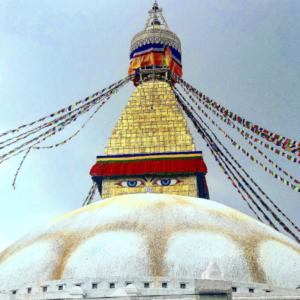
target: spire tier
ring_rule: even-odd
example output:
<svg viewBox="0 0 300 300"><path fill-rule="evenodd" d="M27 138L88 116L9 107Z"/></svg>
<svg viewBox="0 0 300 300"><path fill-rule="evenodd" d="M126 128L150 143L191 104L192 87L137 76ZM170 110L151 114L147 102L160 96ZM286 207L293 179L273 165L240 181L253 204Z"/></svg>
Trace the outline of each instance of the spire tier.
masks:
<svg viewBox="0 0 300 300"><path fill-rule="evenodd" d="M161 78L160 73L173 81L175 81L172 73L180 77L182 76L181 54L181 42L177 35L169 29L168 25L162 13L162 9L158 5L156 1L149 11L149 16L144 30L136 34L131 41L130 52L130 64L128 72L129 75L133 75L133 81L137 85L149 76L156 75L156 78Z"/></svg>

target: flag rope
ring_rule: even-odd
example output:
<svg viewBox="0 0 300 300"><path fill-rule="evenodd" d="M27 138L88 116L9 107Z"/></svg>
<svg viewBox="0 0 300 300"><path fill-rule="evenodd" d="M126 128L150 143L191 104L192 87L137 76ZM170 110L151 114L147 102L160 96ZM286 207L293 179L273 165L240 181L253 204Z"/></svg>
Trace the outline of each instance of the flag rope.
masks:
<svg viewBox="0 0 300 300"><path fill-rule="evenodd" d="M263 215L270 225L276 229L279 229L275 225L270 219L262 210L262 209L258 207L256 203L249 193L245 190L243 184L251 191L254 196L258 199L261 204L272 216L283 229L285 231L295 238L299 243L300 240L296 234L292 231L290 229L273 211L257 193L246 180L236 168L228 158L214 142L214 140L222 147L232 160L237 166L243 169L239 163L234 158L228 150L221 142L210 128L197 113L196 113L202 124L204 124L213 135L215 139L213 140L207 132L208 138L202 136L209 146L211 144L217 151L218 155L223 157L223 158L232 168L241 179L243 183L242 185L237 178L239 186L245 191L247 195L252 201L252 202ZM180 100L180 98L175 89L174 88L174 92L177 97L179 102L194 124L198 129L202 127L203 132L203 127L193 114L187 107L181 99L185 100L183 96ZM216 157L213 152L212 150L212 154Z"/></svg>
<svg viewBox="0 0 300 300"><path fill-rule="evenodd" d="M256 208L263 216L270 226L274 228L275 230L279 231L279 230L270 218L265 213L259 206L252 197L243 185L238 179L234 173L226 160L222 157L220 149L216 145L212 140L213 139L208 138L203 127L201 125L183 103L181 100L178 100L183 109L189 118L190 118L198 132L206 142L208 147L216 161L222 170L233 185L237 190L239 192L239 187L246 194L249 200L244 197L241 198L247 201L248 206L255 215L261 220L255 210L250 204L249 199ZM242 196L242 193L238 193L241 194Z"/></svg>
<svg viewBox="0 0 300 300"><path fill-rule="evenodd" d="M71 109L66 113L61 116L60 116L34 128L20 134L16 136L12 137L0 142L1 148L0 146L0 150L15 143L19 141L20 140L24 139L40 130L44 129L53 125L54 124L58 123L60 121L65 119L75 112L80 112L80 114L87 111L92 107L98 103L102 98L108 95L110 95L115 88L118 88L127 83L129 80L128 78L124 79L123 79L120 83L120 81L112 85L111 84L112 88L108 89L108 88L105 89L106 91L93 98L89 97L85 98L86 99L90 99L90 100L83 104L74 108L75 109ZM10 141L13 141L9 143L4 145L3 144ZM60 112L62 111L61 109Z"/></svg>
<svg viewBox="0 0 300 300"><path fill-rule="evenodd" d="M24 128L28 127L41 122L47 119L52 118L63 113L69 112L75 109L78 105L83 104L87 102L89 102L93 100L93 98L101 96L106 90L109 90L115 86L123 82L123 81L127 81L130 80L131 76L126 76L126 77L112 84L105 88L100 91L98 91L91 95L83 99L76 101L76 102L56 111L56 112L52 113L41 118L37 120L21 125L14 129L8 130L2 133L0 133L0 137L10 134L12 134L21 130Z"/></svg>
<svg viewBox="0 0 300 300"><path fill-rule="evenodd" d="M296 156L300 156L300 142L293 139L282 136L277 133L275 133L249 121L246 119L231 111L217 102L211 99L191 85L178 76L174 75L179 83L185 85L188 90L195 94L209 105L213 107L225 116L240 124L244 127L250 130L257 135L258 135L277 146L279 146L286 151L291 153Z"/></svg>
<svg viewBox="0 0 300 300"><path fill-rule="evenodd" d="M95 195L97 186L96 182L93 182L93 183L84 201L82 205L82 207L91 204L92 201Z"/></svg>
<svg viewBox="0 0 300 300"><path fill-rule="evenodd" d="M45 131L31 139L19 145L5 153L0 156L0 164L14 154L23 152L24 151L19 152L18 150L22 150L24 147L31 146L35 146L46 139L61 131L68 125L76 121L79 116L89 111L93 107L100 102L105 100L104 96L108 96L112 95L114 91L129 82L129 79L128 79L120 84L99 97L97 99L93 99L92 102L87 105L83 106L78 110L76 110L72 113L71 113L63 117L63 122L60 117L56 119L51 122L51 128ZM22 137L19 141L23 140Z"/></svg>
<svg viewBox="0 0 300 300"><path fill-rule="evenodd" d="M68 142L78 135L81 130L89 123L106 102L110 99L112 95L117 93L122 86L129 82L130 78L129 76L109 86L110 88L103 89L104 93L100 94L98 92L94 94L99 96L92 98L91 96L84 99L84 104L73 109L70 108L69 112L41 125L15 137L16 141L10 138L8 140L13 142L8 143L0 148L1 149L20 141L24 140L26 141L16 146L12 149L6 152L0 156L0 164L7 160L24 152L25 153L18 167L13 180L13 186L15 190L17 178L26 158L31 150L50 149L66 144ZM59 142L52 145L48 145L44 146L40 144L49 138L64 130L68 125L76 121L78 117L94 108L96 108L83 124L69 137ZM42 133L28 140L24 139L39 131ZM62 110L58 110L59 114L61 114ZM46 128L51 126L51 128Z"/></svg>
<svg viewBox="0 0 300 300"><path fill-rule="evenodd" d="M222 132L225 137L230 140L231 144L245 155L252 161L259 165L265 172L269 174L274 178L278 180L285 185L291 188L293 191L300 192L300 181L292 176L290 173L281 167L271 159L263 152L258 148L250 141L248 139L248 142L252 148L253 148L271 164L275 168L282 172L286 176L295 182L292 183L268 167L252 155L239 144L222 128L208 115L206 111L204 111L194 98L188 93L189 100L190 98L196 106L205 116L205 117L209 119L214 126L218 128L218 130ZM188 92L185 90L186 94Z"/></svg>
<svg viewBox="0 0 300 300"><path fill-rule="evenodd" d="M240 169L242 169L243 173L245 174L247 178L249 178L252 183L258 189L261 194L265 196L265 197L282 216L299 232L300 232L300 228L283 212L269 196L263 190L253 179L245 169L236 161L237 164ZM211 121L212 121L205 111L203 111L200 107L200 110L204 115L207 118ZM188 104L189 104L192 111L198 115L193 108L188 102L186 99L185 99ZM179 90L175 87L174 88L177 92L182 95ZM229 151L229 154L231 158L231 159L235 159L231 154Z"/></svg>
<svg viewBox="0 0 300 300"><path fill-rule="evenodd" d="M197 97L198 100L210 111L222 121L226 124L237 130L245 139L245 140L249 140L250 139L254 142L261 145L265 148L271 151L280 156L284 157L290 161L292 162L299 163L300 165L300 160L293 156L287 153L283 150L281 150L267 143L252 135L248 132L245 130L241 128L230 119L219 113L218 112L218 111L214 109L201 99L201 98ZM190 97L190 92L187 90L185 86L180 84L181 88L185 89L187 92L186 92Z"/></svg>

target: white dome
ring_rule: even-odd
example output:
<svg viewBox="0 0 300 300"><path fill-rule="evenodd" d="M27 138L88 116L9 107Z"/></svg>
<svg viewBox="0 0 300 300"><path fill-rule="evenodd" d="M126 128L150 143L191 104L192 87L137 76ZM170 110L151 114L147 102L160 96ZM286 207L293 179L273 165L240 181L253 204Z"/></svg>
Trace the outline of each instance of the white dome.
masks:
<svg viewBox="0 0 300 300"><path fill-rule="evenodd" d="M183 278L201 278L202 273L212 264L216 264L224 279L240 282L252 282L267 283L274 286L294 288L299 284L300 264L300 246L295 242L265 225L235 210L213 201L196 198L162 194L132 194L107 199L71 212L57 219L52 225L25 238L14 244L0 254L0 290L24 285L29 282L38 282L57 279L105 277L109 276L130 277L161 276Z"/></svg>

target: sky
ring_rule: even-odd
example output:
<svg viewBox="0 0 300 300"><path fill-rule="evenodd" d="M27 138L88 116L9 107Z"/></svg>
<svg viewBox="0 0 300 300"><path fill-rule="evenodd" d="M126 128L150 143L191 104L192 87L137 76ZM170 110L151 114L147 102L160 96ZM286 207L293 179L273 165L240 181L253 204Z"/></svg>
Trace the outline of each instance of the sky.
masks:
<svg viewBox="0 0 300 300"><path fill-rule="evenodd" d="M11 129L44 116L91 94L126 76L127 71L130 41L134 34L143 29L152 0L71 0L0 0L0 132ZM235 112L264 127L300 141L300 0L246 0L242 1L228 0L159 0L169 26L181 38L182 48L184 79ZM31 231L45 226L55 217L81 206L91 185L89 170L95 161L96 155L102 153L109 136L134 87L128 84L120 93L110 100L78 136L65 146L51 150L32 151L21 170L15 191L12 187L13 178L22 157L17 157L0 165L0 250ZM235 156L278 205L299 225L300 221L300 196L270 176L225 142ZM211 199L228 205L252 216L250 211L218 167L205 145L192 129L198 149L203 151L208 170L207 178ZM271 156L280 164L289 170L296 178L300 178L300 167L282 158ZM56 139L43 143L48 145L61 140L74 132L86 120L84 115L73 127Z"/></svg>

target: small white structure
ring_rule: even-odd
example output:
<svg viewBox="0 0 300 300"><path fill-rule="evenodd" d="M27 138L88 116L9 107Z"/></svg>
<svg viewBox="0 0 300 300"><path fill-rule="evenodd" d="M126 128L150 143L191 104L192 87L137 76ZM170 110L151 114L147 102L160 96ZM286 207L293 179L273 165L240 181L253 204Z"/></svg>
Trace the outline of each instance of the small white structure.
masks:
<svg viewBox="0 0 300 300"><path fill-rule="evenodd" d="M82 298L86 296L86 294L81 287L82 286L78 286L76 285L72 287L69 292L70 296L72 296L72 298Z"/></svg>
<svg viewBox="0 0 300 300"><path fill-rule="evenodd" d="M223 280L223 276L221 271L219 267L216 262L212 262L214 263L209 263L209 264L206 269L202 274L201 278L203 279L216 280Z"/></svg>

